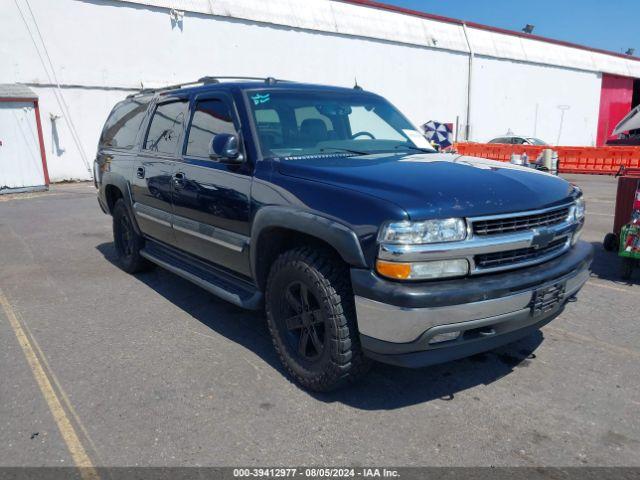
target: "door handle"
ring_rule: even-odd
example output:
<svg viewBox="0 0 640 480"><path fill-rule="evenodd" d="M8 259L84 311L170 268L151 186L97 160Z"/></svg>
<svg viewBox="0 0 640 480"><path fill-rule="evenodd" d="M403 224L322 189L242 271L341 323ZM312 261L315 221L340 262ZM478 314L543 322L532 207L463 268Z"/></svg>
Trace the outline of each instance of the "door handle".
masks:
<svg viewBox="0 0 640 480"><path fill-rule="evenodd" d="M138 167L136 171L136 176L141 179L143 179L145 176L145 168L143 167Z"/></svg>
<svg viewBox="0 0 640 480"><path fill-rule="evenodd" d="M173 182L175 187L177 188L181 188L184 186L185 174L181 172L178 172L173 175Z"/></svg>

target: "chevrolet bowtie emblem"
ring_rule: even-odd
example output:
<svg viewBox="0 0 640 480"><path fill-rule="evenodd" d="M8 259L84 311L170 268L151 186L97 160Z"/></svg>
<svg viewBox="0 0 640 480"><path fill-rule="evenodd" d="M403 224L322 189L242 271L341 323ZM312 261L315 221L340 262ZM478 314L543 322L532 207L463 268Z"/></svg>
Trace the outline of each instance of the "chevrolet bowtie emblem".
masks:
<svg viewBox="0 0 640 480"><path fill-rule="evenodd" d="M547 229L542 230L534 229L534 236L531 243L531 247L538 249L547 247L553 240L555 236L555 232Z"/></svg>

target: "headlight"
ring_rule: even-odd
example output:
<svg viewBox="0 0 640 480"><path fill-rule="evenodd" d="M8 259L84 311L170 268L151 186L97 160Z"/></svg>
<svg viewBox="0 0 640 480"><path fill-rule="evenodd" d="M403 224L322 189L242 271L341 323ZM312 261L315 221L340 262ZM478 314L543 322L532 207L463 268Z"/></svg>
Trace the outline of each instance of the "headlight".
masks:
<svg viewBox="0 0 640 480"><path fill-rule="evenodd" d="M463 219L455 218L432 220L417 222L404 221L391 223L382 229L380 233L379 242L411 245L415 244L436 243L448 242L464 240L466 237L466 224Z"/></svg>
<svg viewBox="0 0 640 480"><path fill-rule="evenodd" d="M579 223L583 221L585 216L585 203L584 198L581 196L576 199L575 204L571 207L571 211L569 220L574 222ZM573 246L577 243L580 238L583 229L583 225L579 225L577 230L573 233L571 241L571 245Z"/></svg>
<svg viewBox="0 0 640 480"><path fill-rule="evenodd" d="M377 259L376 266L377 272L386 277L398 280L422 280L440 278L455 277L466 276L469 272L469 262L465 259L456 259L452 260L441 260L425 262L415 262L411 263L391 262Z"/></svg>
<svg viewBox="0 0 640 480"><path fill-rule="evenodd" d="M585 204L584 197L580 196L575 200L573 211L574 209L574 220L578 222L585 218L585 210L586 206Z"/></svg>
<svg viewBox="0 0 640 480"><path fill-rule="evenodd" d="M584 219L585 215L585 203L584 198L581 196L574 201L574 204L570 208L570 209L567 221L576 223L580 222Z"/></svg>

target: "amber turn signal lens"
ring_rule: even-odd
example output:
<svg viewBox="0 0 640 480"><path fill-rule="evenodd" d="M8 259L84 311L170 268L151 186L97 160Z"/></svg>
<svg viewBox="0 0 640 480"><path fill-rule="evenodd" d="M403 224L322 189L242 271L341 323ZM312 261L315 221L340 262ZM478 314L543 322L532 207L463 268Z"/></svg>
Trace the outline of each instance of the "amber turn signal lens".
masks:
<svg viewBox="0 0 640 480"><path fill-rule="evenodd" d="M381 260L377 260L376 265L377 270L380 274L389 278L398 279L409 279L411 272L411 264L405 263L389 262Z"/></svg>

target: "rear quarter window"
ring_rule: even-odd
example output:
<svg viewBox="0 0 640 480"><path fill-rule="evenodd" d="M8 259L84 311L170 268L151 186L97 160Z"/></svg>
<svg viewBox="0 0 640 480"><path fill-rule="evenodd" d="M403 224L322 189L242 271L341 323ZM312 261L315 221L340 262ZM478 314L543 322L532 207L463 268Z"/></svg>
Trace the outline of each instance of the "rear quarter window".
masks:
<svg viewBox="0 0 640 480"><path fill-rule="evenodd" d="M135 144L139 129L146 113L151 97L136 97L119 103L114 107L107 120L103 129L100 139L100 147L131 149Z"/></svg>

